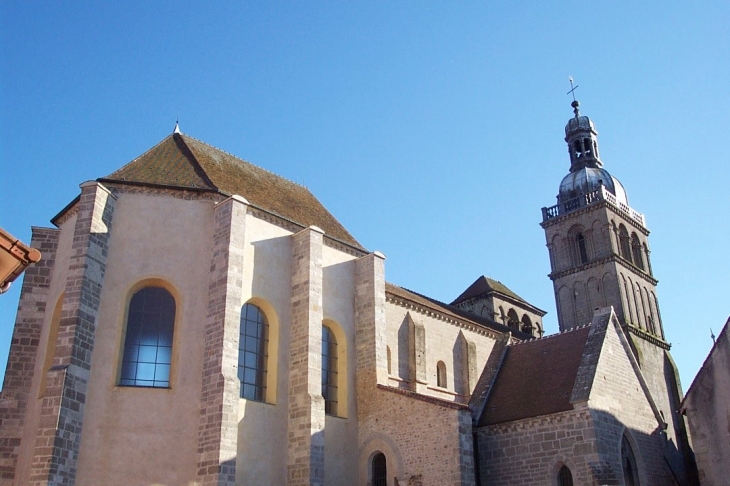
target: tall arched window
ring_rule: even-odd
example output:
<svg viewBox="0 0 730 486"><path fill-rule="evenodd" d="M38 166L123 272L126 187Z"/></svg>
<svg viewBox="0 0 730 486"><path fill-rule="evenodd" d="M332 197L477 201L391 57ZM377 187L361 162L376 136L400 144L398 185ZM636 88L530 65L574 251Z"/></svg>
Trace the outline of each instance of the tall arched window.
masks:
<svg viewBox="0 0 730 486"><path fill-rule="evenodd" d="M338 413L338 358L337 341L334 332L327 326L323 324L322 329L322 395L325 401L325 413L335 415Z"/></svg>
<svg viewBox="0 0 730 486"><path fill-rule="evenodd" d="M639 486L639 480L636 460L631 446L625 434L621 442L621 461L624 479L624 486Z"/></svg>
<svg viewBox="0 0 730 486"><path fill-rule="evenodd" d="M443 361L438 361L437 366L437 387L447 388L447 379L446 366Z"/></svg>
<svg viewBox="0 0 730 486"><path fill-rule="evenodd" d="M575 238L576 239L576 243L579 260L579 263L583 264L588 262L588 258L586 246L586 242L583 233L578 233Z"/></svg>
<svg viewBox="0 0 730 486"><path fill-rule="evenodd" d="M240 381L240 397L252 400L265 401L267 352L268 348L268 322L260 308L252 304L245 304L241 310L238 364L238 377Z"/></svg>
<svg viewBox="0 0 730 486"><path fill-rule="evenodd" d="M570 470L567 466L563 465L560 469L558 473L558 486L573 486L573 481L572 474Z"/></svg>
<svg viewBox="0 0 730 486"><path fill-rule="evenodd" d="M384 454L378 451L373 458L372 463L372 486L387 486L387 467L386 458Z"/></svg>
<svg viewBox="0 0 730 486"><path fill-rule="evenodd" d="M133 295L129 305L122 365L119 384L126 386L159 387L167 389L170 385L170 372L174 325L176 309L175 298L163 287L148 286L141 289Z"/></svg>
<svg viewBox="0 0 730 486"><path fill-rule="evenodd" d="M642 245L636 233L632 233L631 241L631 245L633 254L633 263L638 267L643 270L644 266L642 254Z"/></svg>
<svg viewBox="0 0 730 486"><path fill-rule="evenodd" d="M622 257L630 262L632 261L631 252L631 245L629 236L625 227L622 223L619 227L619 233L620 253L621 257Z"/></svg>

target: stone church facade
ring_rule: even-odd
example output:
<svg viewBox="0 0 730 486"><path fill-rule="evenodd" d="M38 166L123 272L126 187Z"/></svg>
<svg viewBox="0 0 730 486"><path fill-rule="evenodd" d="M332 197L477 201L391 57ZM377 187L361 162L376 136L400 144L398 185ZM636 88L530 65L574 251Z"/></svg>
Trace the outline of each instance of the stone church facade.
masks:
<svg viewBox="0 0 730 486"><path fill-rule="evenodd" d="M32 246L42 251L43 261L26 270L0 405L0 484L73 484L188 485L281 484L302 485L645 484L694 484L695 478L684 420L677 412L682 394L661 324L643 216L631 209L623 187L601 167L594 125L577 110L565 130L571 157L571 172L561 183L557 206L543 209L543 223L549 247L561 333L543 338L542 311L499 282L481 276L451 303L444 303L385 281L385 255L367 250L304 188L175 130L152 149L108 176L81 184L80 194L52 220L55 228L33 228Z"/></svg>

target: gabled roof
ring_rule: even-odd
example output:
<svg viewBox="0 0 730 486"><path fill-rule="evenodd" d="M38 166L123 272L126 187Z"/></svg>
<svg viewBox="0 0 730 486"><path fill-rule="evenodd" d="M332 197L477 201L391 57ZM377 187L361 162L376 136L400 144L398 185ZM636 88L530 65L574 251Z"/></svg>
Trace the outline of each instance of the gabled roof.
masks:
<svg viewBox="0 0 730 486"><path fill-rule="evenodd" d="M483 413L479 419L479 426L490 425L544 415L573 409L571 397L590 328L586 326L544 338L515 344L507 347L506 354L489 393Z"/></svg>
<svg viewBox="0 0 730 486"><path fill-rule="evenodd" d="M481 276L450 304L457 305L465 301L475 298L492 294L498 294L518 302L530 308L539 314L544 315L546 312L534 306L509 289L509 288L500 282L484 276Z"/></svg>
<svg viewBox="0 0 730 486"><path fill-rule="evenodd" d="M503 333L510 332L515 338L523 340L532 339L532 335L495 322L472 313L444 303L426 296L386 282L386 292L412 302L421 306L441 313L447 316L451 316L462 320L469 321L484 327L490 328L498 332Z"/></svg>
<svg viewBox="0 0 730 486"><path fill-rule="evenodd" d="M178 133L173 133L142 155L108 176L99 179L100 182L112 182L118 184L142 185L219 193L227 196L240 195L255 207L274 214L305 227L315 225L323 229L326 235L358 248L363 248L354 238L321 204L308 189L191 137Z"/></svg>

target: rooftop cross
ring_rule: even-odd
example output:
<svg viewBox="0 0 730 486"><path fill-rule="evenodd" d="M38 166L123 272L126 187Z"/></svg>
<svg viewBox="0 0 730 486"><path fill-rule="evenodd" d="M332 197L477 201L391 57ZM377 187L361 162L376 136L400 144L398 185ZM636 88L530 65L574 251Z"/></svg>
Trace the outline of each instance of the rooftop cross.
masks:
<svg viewBox="0 0 730 486"><path fill-rule="evenodd" d="M574 81L572 77L569 77L569 81L571 86L571 90L570 90L565 94L572 94L573 98L573 101L576 101L575 95L574 91L580 86L576 85L574 87Z"/></svg>
<svg viewBox="0 0 730 486"><path fill-rule="evenodd" d="M570 90L565 94L571 94L573 98L573 103L572 101L571 105L574 109L574 113L577 118L579 115L579 102L576 100L575 95L575 90L580 86L576 85L574 87L574 82L572 76L569 76L569 81L571 86L571 90Z"/></svg>

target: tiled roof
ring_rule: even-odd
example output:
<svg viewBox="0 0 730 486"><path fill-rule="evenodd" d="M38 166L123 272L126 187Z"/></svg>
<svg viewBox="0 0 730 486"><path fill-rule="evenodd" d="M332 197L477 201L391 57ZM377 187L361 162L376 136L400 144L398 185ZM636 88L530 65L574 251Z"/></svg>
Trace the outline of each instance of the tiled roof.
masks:
<svg viewBox="0 0 730 486"><path fill-rule="evenodd" d="M137 184L216 192L226 195L241 195L254 206L306 227L314 225L324 230L326 235L358 248L363 248L354 238L324 207L306 188L193 138L179 133L174 133L164 139L153 148L110 175L98 180L102 182Z"/></svg>
<svg viewBox="0 0 730 486"><path fill-rule="evenodd" d="M500 282L483 276L481 276L456 299L451 303L454 305L469 299L492 292L496 292L512 298L524 303L528 303L527 302Z"/></svg>
<svg viewBox="0 0 730 486"><path fill-rule="evenodd" d="M479 426L490 425L544 415L573 409L571 396L590 328L586 326L559 334L540 339L508 346L507 352L489 393L484 411L479 420Z"/></svg>
<svg viewBox="0 0 730 486"><path fill-rule="evenodd" d="M386 283L386 292L402 298L411 301L424 307L432 309L448 316L467 321L486 327L501 333L510 332L515 338L524 340L532 339L532 335L508 327L490 320L453 306L403 288L390 283Z"/></svg>

